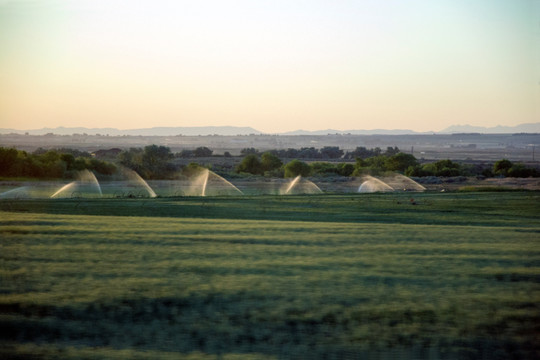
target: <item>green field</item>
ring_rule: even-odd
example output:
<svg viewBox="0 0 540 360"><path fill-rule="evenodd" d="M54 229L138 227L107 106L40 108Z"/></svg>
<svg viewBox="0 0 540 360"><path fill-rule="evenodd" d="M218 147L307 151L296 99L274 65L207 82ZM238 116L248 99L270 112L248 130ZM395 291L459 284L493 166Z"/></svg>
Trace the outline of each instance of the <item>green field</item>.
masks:
<svg viewBox="0 0 540 360"><path fill-rule="evenodd" d="M155 358L220 359L409 359L531 359L540 358L540 192L469 192L465 193L404 193L339 195L129 199L57 199L0 201L0 358L37 359Z"/></svg>

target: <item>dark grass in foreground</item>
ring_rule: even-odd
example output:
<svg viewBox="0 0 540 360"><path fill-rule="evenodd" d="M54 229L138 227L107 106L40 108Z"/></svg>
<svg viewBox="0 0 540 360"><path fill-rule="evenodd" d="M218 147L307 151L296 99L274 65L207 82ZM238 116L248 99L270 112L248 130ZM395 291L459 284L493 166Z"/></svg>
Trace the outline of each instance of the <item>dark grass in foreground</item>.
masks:
<svg viewBox="0 0 540 360"><path fill-rule="evenodd" d="M17 358L191 358L195 359L312 358L356 359L365 358L538 358L540 354L540 194L536 192L511 192L507 193L417 194L395 194L233 198L191 198L132 200L34 200L1 202L0 225L0 300L1 356Z"/></svg>

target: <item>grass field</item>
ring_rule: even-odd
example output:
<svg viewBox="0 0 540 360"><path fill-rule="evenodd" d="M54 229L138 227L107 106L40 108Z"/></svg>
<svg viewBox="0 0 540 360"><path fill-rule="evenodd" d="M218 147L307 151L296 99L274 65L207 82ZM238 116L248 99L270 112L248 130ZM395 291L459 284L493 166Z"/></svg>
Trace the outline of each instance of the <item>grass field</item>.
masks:
<svg viewBox="0 0 540 360"><path fill-rule="evenodd" d="M277 359L383 359L387 358L468 359L540 358L540 192L471 192L463 193L375 194L193 198L0 200L0 327L1 331L0 358L43 358L94 359L98 358Z"/></svg>

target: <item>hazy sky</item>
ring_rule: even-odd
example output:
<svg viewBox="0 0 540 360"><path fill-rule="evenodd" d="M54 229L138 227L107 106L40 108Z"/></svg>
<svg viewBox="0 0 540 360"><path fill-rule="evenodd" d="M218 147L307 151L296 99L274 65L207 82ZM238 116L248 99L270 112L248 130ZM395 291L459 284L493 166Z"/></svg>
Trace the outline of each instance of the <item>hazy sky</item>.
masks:
<svg viewBox="0 0 540 360"><path fill-rule="evenodd" d="M469 124L482 126L509 125L540 121L540 0L390 0L320 1L316 0L216 1L124 1L116 0L0 1L0 127L23 129L64 126L135 128L159 126L201 126L218 125L251 126L264 132L279 132L288 130L406 128L419 131L440 130L452 124Z"/></svg>

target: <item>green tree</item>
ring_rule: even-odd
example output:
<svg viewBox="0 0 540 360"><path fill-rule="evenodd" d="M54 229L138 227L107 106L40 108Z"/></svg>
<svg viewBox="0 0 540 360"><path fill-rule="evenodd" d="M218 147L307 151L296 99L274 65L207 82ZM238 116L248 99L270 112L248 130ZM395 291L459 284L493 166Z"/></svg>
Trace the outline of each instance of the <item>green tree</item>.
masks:
<svg viewBox="0 0 540 360"><path fill-rule="evenodd" d="M275 155L269 152L266 152L261 155L261 163L262 171L265 172L275 170L280 168L283 164L281 160Z"/></svg>
<svg viewBox="0 0 540 360"><path fill-rule="evenodd" d="M311 169L311 174L315 176L316 175L322 175L324 176L333 175L337 174L337 170L335 165L331 163L327 162L313 162L309 164L309 165Z"/></svg>
<svg viewBox="0 0 540 360"><path fill-rule="evenodd" d="M182 172L182 174L188 177L191 177L197 175L203 170L205 169L204 167L199 165L198 163L192 162L187 165L188 166L183 167Z"/></svg>
<svg viewBox="0 0 540 360"><path fill-rule="evenodd" d="M240 154L244 156L249 155L258 155L259 153L260 152L256 149L252 147L250 148L243 148L240 152Z"/></svg>
<svg viewBox="0 0 540 360"><path fill-rule="evenodd" d="M0 175L5 175L3 176L11 175L11 170L15 165L17 161L18 157L18 151L13 148L8 148L0 147Z"/></svg>
<svg viewBox="0 0 540 360"><path fill-rule="evenodd" d="M242 161L236 168L236 172L239 173L248 173L252 174L261 175L263 174L263 171L262 164L257 155L253 154L248 154L250 155L245 156Z"/></svg>
<svg viewBox="0 0 540 360"><path fill-rule="evenodd" d="M38 155L34 155L37 163L38 167L41 168L39 177L48 178L62 178L67 168L66 164L61 158L61 154L54 150L49 150L44 153Z"/></svg>
<svg viewBox="0 0 540 360"><path fill-rule="evenodd" d="M306 163L296 159L294 159L285 165L284 170L284 175L286 178L295 177L299 175L303 176L307 176L309 175L311 170L310 166Z"/></svg>
<svg viewBox="0 0 540 360"><path fill-rule="evenodd" d="M400 153L393 155L386 159L384 163L384 167L386 170L403 172L409 168L409 166L414 166L418 164L417 160L413 155L400 152Z"/></svg>
<svg viewBox="0 0 540 360"><path fill-rule="evenodd" d="M142 166L145 173L147 177L155 179L160 178L167 176L168 170L168 162L173 156L169 148L164 146L150 145L145 147L142 156Z"/></svg>
<svg viewBox="0 0 540 360"><path fill-rule="evenodd" d="M114 164L104 161L97 159L93 158L89 160L87 169L93 170L101 174L106 175L111 175L116 171L116 167Z"/></svg>
<svg viewBox="0 0 540 360"><path fill-rule="evenodd" d="M185 158L189 158L194 157L194 151L192 150L187 149L183 149L183 150L175 155L176 157Z"/></svg>
<svg viewBox="0 0 540 360"><path fill-rule="evenodd" d="M517 177L521 178L532 177L536 177L539 175L538 171L534 168L527 167L521 163L517 163L512 165L512 167L508 170L508 174L506 174L510 177Z"/></svg>
<svg viewBox="0 0 540 360"><path fill-rule="evenodd" d="M143 150L139 148L129 148L131 149L121 152L117 157L120 163L121 164L129 168L138 172L142 169ZM77 160L81 159L83 158L78 157Z"/></svg>
<svg viewBox="0 0 540 360"><path fill-rule="evenodd" d="M72 170L75 170L80 171L89 168L89 159L87 158L81 157L77 157L72 164Z"/></svg>
<svg viewBox="0 0 540 360"><path fill-rule="evenodd" d="M415 171L407 171L408 176L440 176L444 177L457 176L462 175L463 172L460 164L447 159L444 160L440 160L436 162L430 163L425 164L420 167L415 167Z"/></svg>
<svg viewBox="0 0 540 360"><path fill-rule="evenodd" d="M351 176L354 171L355 168L353 164L347 163L340 163L336 166L337 172L338 174L342 176Z"/></svg>
<svg viewBox="0 0 540 360"><path fill-rule="evenodd" d="M212 150L207 147L197 147L193 152L193 156L196 157L208 157L212 156L213 150Z"/></svg>
<svg viewBox="0 0 540 360"><path fill-rule="evenodd" d="M38 160L44 163L45 164L51 164L56 162L61 159L61 154L59 153L55 150L49 150L43 154L37 155Z"/></svg>
<svg viewBox="0 0 540 360"><path fill-rule="evenodd" d="M394 147L387 147L387 148L384 154L386 156L392 156L397 154L401 152L397 146Z"/></svg>
<svg viewBox="0 0 540 360"><path fill-rule="evenodd" d="M75 156L69 153L64 153L62 154L61 154L60 158L66 165L67 170L73 170L73 165L75 161Z"/></svg>
<svg viewBox="0 0 540 360"><path fill-rule="evenodd" d="M324 158L333 159L337 159L342 157L344 153L338 146L324 146L320 151L321 156Z"/></svg>
<svg viewBox="0 0 540 360"><path fill-rule="evenodd" d="M508 172L513 165L512 162L506 159L503 159L496 161L493 166L493 173L496 175L508 176Z"/></svg>

